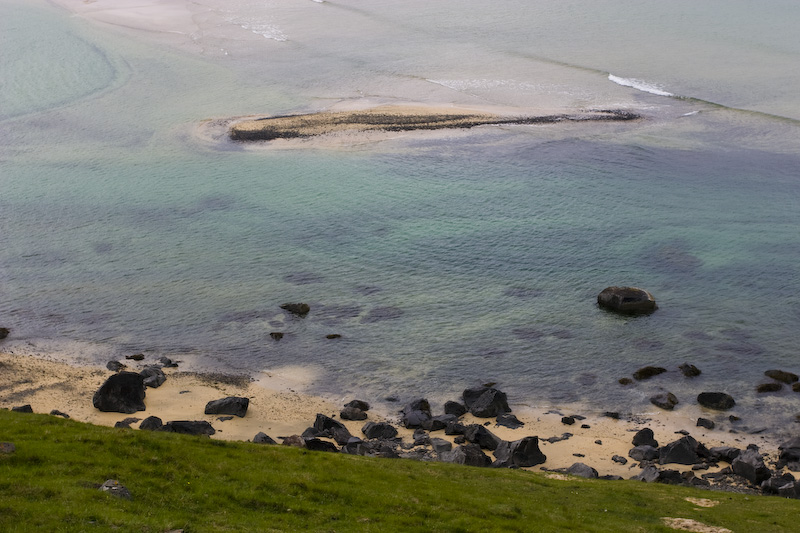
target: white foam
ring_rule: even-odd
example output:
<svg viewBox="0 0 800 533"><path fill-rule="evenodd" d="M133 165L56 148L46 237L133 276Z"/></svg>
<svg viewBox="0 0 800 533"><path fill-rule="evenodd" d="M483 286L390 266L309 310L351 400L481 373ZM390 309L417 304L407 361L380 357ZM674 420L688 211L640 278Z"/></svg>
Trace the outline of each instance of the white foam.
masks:
<svg viewBox="0 0 800 533"><path fill-rule="evenodd" d="M630 87L645 92L661 96L666 96L670 97L675 95L665 91L657 86L644 81L630 78L624 78L609 74L608 79L613 82L623 86Z"/></svg>

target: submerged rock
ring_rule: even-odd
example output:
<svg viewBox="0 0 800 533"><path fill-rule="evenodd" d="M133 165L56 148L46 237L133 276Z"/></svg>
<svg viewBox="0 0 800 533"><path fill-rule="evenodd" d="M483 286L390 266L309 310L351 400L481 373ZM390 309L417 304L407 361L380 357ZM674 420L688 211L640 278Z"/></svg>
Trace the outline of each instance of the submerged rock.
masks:
<svg viewBox="0 0 800 533"><path fill-rule="evenodd" d="M650 379L650 378L665 372L667 372L667 369L662 367L649 366L645 366L637 370L633 375L635 379L640 381Z"/></svg>
<svg viewBox="0 0 800 533"><path fill-rule="evenodd" d="M612 286L605 289L598 295L597 299L598 305L602 308L612 311L624 314L646 314L651 313L657 309L657 307L654 297L647 291L639 288Z"/></svg>
<svg viewBox="0 0 800 533"><path fill-rule="evenodd" d="M292 314L302 318L306 316L310 311L310 306L305 303L285 303L280 306L280 308Z"/></svg>
<svg viewBox="0 0 800 533"><path fill-rule="evenodd" d="M790 385L798 381L798 375L793 373L780 370L767 370L764 374L768 377L777 381Z"/></svg>
<svg viewBox="0 0 800 533"><path fill-rule="evenodd" d="M665 393L660 393L654 396L649 399L652 404L656 406L665 410L673 410L674 408L679 402L677 398L673 393L669 392L663 392Z"/></svg>
<svg viewBox="0 0 800 533"><path fill-rule="evenodd" d="M692 364L685 363L681 365L680 364L679 369L684 376L689 377L694 377L698 376L702 373L696 366Z"/></svg>
<svg viewBox="0 0 800 533"><path fill-rule="evenodd" d="M698 395L697 400L701 406L716 410L729 410L735 406L735 402L732 396L723 392L703 392Z"/></svg>

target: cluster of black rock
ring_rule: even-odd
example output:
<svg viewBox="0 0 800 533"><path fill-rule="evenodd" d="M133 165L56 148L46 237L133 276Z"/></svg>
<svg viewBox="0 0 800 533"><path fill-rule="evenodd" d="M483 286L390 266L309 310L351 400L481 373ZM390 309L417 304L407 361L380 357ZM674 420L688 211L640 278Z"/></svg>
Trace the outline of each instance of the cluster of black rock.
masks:
<svg viewBox="0 0 800 533"><path fill-rule="evenodd" d="M800 473L800 438L791 439L779 446L780 454L772 469L767 466L767 455L761 453L757 445L751 444L744 450L733 447L716 447L708 448L688 434L659 448L651 429L645 428L636 433L632 441L633 447L629 452L629 457L639 462L642 471L631 479L643 481L740 491L760 492L800 499L800 483L790 472L781 472L785 469ZM696 476L696 472L719 466L720 463L728 463L728 466L716 472ZM660 469L660 465L675 464L691 466L692 470Z"/></svg>
<svg viewBox="0 0 800 533"><path fill-rule="evenodd" d="M429 461L439 461L476 466L488 466L514 468L534 466L546 462L546 457L538 447L538 437L530 436L512 442L504 441L482 424L463 424L459 421L467 413L480 418L494 418L498 424L514 428L524 426L510 411L505 393L488 385L464 390L463 402L449 401L444 404L444 413L434 415L429 402L422 398L409 402L399 413L399 426L414 430L412 442L404 442L398 435L398 428L388 422L367 421L361 428L361 436L354 436L343 423L323 414L318 414L314 423L300 435L282 437L283 444L317 450L389 458L406 458ZM355 400L345 405L340 414L343 420L365 420L369 406L365 401ZM275 442L270 438L259 432L253 442ZM431 434L442 431L445 436L453 437L452 441ZM494 459L486 454L493 451Z"/></svg>

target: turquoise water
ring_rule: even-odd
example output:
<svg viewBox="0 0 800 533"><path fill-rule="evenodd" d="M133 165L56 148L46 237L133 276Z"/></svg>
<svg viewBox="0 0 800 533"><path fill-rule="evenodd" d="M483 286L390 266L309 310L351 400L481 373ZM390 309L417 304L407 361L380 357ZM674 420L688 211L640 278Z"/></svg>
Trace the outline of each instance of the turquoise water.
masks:
<svg viewBox="0 0 800 533"><path fill-rule="evenodd" d="M770 367L800 372L796 349L800 304L798 209L800 156L796 93L798 46L785 30L792 4L760 6L756 25L746 2L706 3L532 2L345 2L192 4L194 32L155 34L97 24L44 4L3 1L0 102L0 323L14 331L2 349L97 364L138 351L181 359L186 367L257 373L297 364L318 370L314 391L379 399L387 395L449 397L477 382L497 381L516 403L584 402L602 410L646 411L651 392L666 387L688 404L700 388L734 392L743 413L791 418L799 410L800 395L787 391L764 399L753 392ZM207 118L313 109L357 99L474 105L627 108L646 116L637 124L576 124L475 129L470 132L248 148L199 136L195 127ZM646 318L621 318L596 309L597 292L615 284L643 286L655 295L661 309ZM648 363L670 368L670 374L626 390L616 381ZM277 306L290 301L308 302L313 310L304 320L285 316ZM676 370L685 361L701 367L704 375L689 383ZM279 343L269 337L272 330L287 334ZM633 87L612 83L610 73Z"/></svg>

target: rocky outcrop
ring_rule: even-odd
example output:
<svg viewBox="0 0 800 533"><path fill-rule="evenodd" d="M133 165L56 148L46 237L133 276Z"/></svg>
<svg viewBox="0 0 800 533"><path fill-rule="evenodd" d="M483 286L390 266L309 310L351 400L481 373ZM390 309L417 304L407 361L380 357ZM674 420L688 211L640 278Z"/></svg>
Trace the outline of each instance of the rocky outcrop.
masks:
<svg viewBox="0 0 800 533"><path fill-rule="evenodd" d="M481 449L477 444L466 444L457 447L449 452L442 453L439 457L440 461L470 466L485 467L491 465L491 460Z"/></svg>
<svg viewBox="0 0 800 533"><path fill-rule="evenodd" d="M619 313L635 315L652 313L657 307L654 297L647 291L639 288L612 286L605 289L598 295L597 300L598 305L602 308Z"/></svg>
<svg viewBox="0 0 800 533"><path fill-rule="evenodd" d="M109 377L93 396L93 406L103 412L119 412L129 414L145 410L144 400L145 396L144 378L138 373L122 371Z"/></svg>
<svg viewBox="0 0 800 533"><path fill-rule="evenodd" d="M369 439L392 439L396 437L398 433L397 428L386 422L367 422L362 428L362 433Z"/></svg>
<svg viewBox="0 0 800 533"><path fill-rule="evenodd" d="M756 447L751 445L736 457L731 464L731 468L734 473L745 478L752 483L759 486L765 481L771 477L772 473L764 462L763 457Z"/></svg>
<svg viewBox="0 0 800 533"><path fill-rule="evenodd" d="M685 436L664 446L659 449L659 464L668 464L672 463L676 464L691 465L697 464L707 459L710 455L708 449L691 436Z"/></svg>

